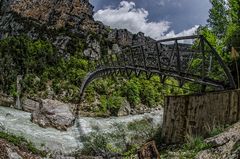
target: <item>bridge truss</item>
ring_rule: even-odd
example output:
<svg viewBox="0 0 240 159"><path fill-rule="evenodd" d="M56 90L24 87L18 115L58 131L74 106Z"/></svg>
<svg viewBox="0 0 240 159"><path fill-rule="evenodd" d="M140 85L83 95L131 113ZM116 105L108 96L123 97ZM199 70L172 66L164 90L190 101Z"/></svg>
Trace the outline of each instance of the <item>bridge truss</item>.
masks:
<svg viewBox="0 0 240 159"><path fill-rule="evenodd" d="M161 78L159 82L165 84L166 78L170 77L178 81L178 86L182 87L189 82L201 85L204 91L208 86L217 90L232 89L236 87L235 83L229 69L225 64L213 46L208 42L204 36L200 35L196 35L194 36L189 36L167 39L157 41L153 43L148 43L131 47L124 49L117 53L104 56L98 62L95 70L89 73L84 80L81 86L80 93L82 95L87 85L95 79L104 76L124 74L129 77L133 74L137 76L144 73L149 80L153 75L157 75Z"/></svg>

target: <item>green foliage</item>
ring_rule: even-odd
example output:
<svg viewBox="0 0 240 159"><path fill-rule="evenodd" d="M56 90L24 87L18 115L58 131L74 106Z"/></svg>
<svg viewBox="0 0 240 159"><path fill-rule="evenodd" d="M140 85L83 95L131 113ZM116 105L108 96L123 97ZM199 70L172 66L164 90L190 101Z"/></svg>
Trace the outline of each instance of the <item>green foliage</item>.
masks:
<svg viewBox="0 0 240 159"><path fill-rule="evenodd" d="M217 135L221 133L228 127L230 126L228 124L224 125L217 125L213 123L214 124L208 125L206 125L207 131L208 132L207 136L212 137Z"/></svg>
<svg viewBox="0 0 240 159"><path fill-rule="evenodd" d="M110 96L108 100L108 108L112 115L117 115L118 111L122 105L123 101L123 98L119 96Z"/></svg>
<svg viewBox="0 0 240 159"><path fill-rule="evenodd" d="M1 55L2 58L7 57L11 58L13 63L15 64L15 69L18 70L18 73L26 74L31 72L35 72L40 73L44 70L45 66L45 65L50 63L54 64L55 59L53 57L54 49L50 43L45 41L39 40L34 41L25 36L20 36L18 37L13 37L7 38L1 41L0 44L0 50L2 57Z"/></svg>
<svg viewBox="0 0 240 159"><path fill-rule="evenodd" d="M109 88L109 80L107 79L103 80L98 80L98 81L93 83L94 87L94 88L98 94L104 95L108 94Z"/></svg>
<svg viewBox="0 0 240 159"><path fill-rule="evenodd" d="M240 24L230 23L228 26L226 33L226 35L224 41L225 44L228 45L235 47L239 52L240 50L239 46L240 48Z"/></svg>
<svg viewBox="0 0 240 159"><path fill-rule="evenodd" d="M238 80L237 73L237 69L240 65L240 60L236 63L229 57L232 47L234 47L239 53L240 51L240 11L239 13L240 7L240 1L238 0L230 0L226 1L222 0L210 0L210 1L213 5L209 12L210 12L210 16L208 21L210 26L211 34L207 31L205 35L211 35L212 34L216 37L218 37L218 39L209 42L212 44L216 44L214 45L217 49L217 50L220 54L224 60L229 66L232 71L233 77L235 78L236 84Z"/></svg>
<svg viewBox="0 0 240 159"><path fill-rule="evenodd" d="M224 44L217 36L214 32L207 27L200 27L198 31L199 33L200 34L204 36L207 40L214 48L214 50L215 48L217 52L221 54L220 55L225 62L227 62L228 61L230 56L228 56L230 55L223 52ZM204 49L209 50L209 48L207 47Z"/></svg>
<svg viewBox="0 0 240 159"><path fill-rule="evenodd" d="M233 25L235 25L239 26L240 22L240 11L239 13L240 7L240 2L237 0L228 0L227 2L224 0L210 0L212 7L209 11L209 17L208 21L210 28L211 26L212 31L217 37L224 38L228 38L228 35L227 30L231 29Z"/></svg>
<svg viewBox="0 0 240 159"><path fill-rule="evenodd" d="M17 93L17 90L16 85L12 84L11 84L9 93L10 93L11 96L16 97L20 94Z"/></svg>
<svg viewBox="0 0 240 159"><path fill-rule="evenodd" d="M207 40L214 48L219 54L225 63L229 63L230 61L230 54L228 54L223 50L225 50L225 46L224 42L217 37L217 36L213 31L206 27L203 27L199 28L199 33L204 36ZM225 77L221 75L225 74L224 73L224 71L222 67L217 61L216 57L213 56L212 58L211 68L211 72L209 72L208 76L213 79L221 81L225 81ZM201 61L195 60L193 62L193 66L197 69L200 65L201 67ZM206 52L211 51L211 48L207 45L206 44L204 49ZM206 60L208 57L208 55L206 55ZM199 76L201 73L201 71L199 71Z"/></svg>
<svg viewBox="0 0 240 159"><path fill-rule="evenodd" d="M209 132L209 136L212 137L217 135L223 132L224 131L224 127L215 127L217 128L213 128L211 132Z"/></svg>
<svg viewBox="0 0 240 159"><path fill-rule="evenodd" d="M57 65L52 67L52 68L47 69L45 73L47 74L49 79L58 79L67 80L71 82L72 84L76 85L80 85L81 83L81 82L85 76L88 69L88 61L84 59L78 58L74 57L76 56L71 56L69 60L63 59L59 60L58 64Z"/></svg>
<svg viewBox="0 0 240 159"><path fill-rule="evenodd" d="M100 99L101 107L101 111L106 112L107 110L108 104L107 97L105 96L101 96Z"/></svg>
<svg viewBox="0 0 240 159"><path fill-rule="evenodd" d="M123 98L119 96L113 96L115 95L108 97L104 95L105 96L101 96L100 98L101 106L101 111L105 112L106 113L108 109L112 115L116 116L118 112L118 111L121 106L123 102Z"/></svg>
<svg viewBox="0 0 240 159"><path fill-rule="evenodd" d="M181 151L180 149L180 158L185 158L183 159L194 158L197 154L197 153L203 150L208 149L212 147L210 144L205 143L203 138L198 136L197 137L187 136L187 140L185 144L183 144L182 149Z"/></svg>
<svg viewBox="0 0 240 159"><path fill-rule="evenodd" d="M9 94L16 96L16 79L17 75L23 75L22 86L22 90L24 94L39 96L45 96L43 92L47 90L47 85L52 88L57 96L63 93L63 92L67 92L67 96L61 97L63 101L70 102L68 101L77 102L78 100L78 88L89 69L90 68L88 60L83 58L81 53L85 46L85 43L80 40L75 39L76 45L74 45L75 49L75 54L68 58L58 55L55 49L50 42L42 40L32 40L23 34L22 36L9 37L0 41L0 65L3 67L0 67L1 74L0 77L0 89Z"/></svg>
<svg viewBox="0 0 240 159"><path fill-rule="evenodd" d="M49 42L40 40L30 40L28 37L24 36L18 36L14 37L10 37L0 41L0 59L1 57L0 63L1 67L0 68L1 73L0 84L0 88L4 91L8 93L9 93L10 88L9 87L13 84L15 84L15 82L17 75L24 75L36 73L37 74L42 74L44 70L47 65L54 65L56 60L56 56L53 56L55 50Z"/></svg>
<svg viewBox="0 0 240 159"><path fill-rule="evenodd" d="M240 8L240 4L239 0L228 0L228 4L229 8L228 12L230 17L230 21L235 24L238 24L239 26L240 22L240 11L239 13Z"/></svg>
<svg viewBox="0 0 240 159"><path fill-rule="evenodd" d="M212 7L209 11L209 17L208 22L210 26L212 29L213 33L219 37L222 37L226 31L227 24L228 22L227 18L227 14L226 1L224 0L210 0Z"/></svg>
<svg viewBox="0 0 240 159"><path fill-rule="evenodd" d="M210 12L209 20L208 21L211 28L212 33L216 36L219 37L219 35L221 35L219 41L223 42L223 45L234 46L236 43L239 47L240 38L239 40L240 26L240 11L239 13L240 7L240 2L237 0L228 0L227 4L226 1L222 0L210 0L211 4L212 2L212 7L209 12Z"/></svg>
<svg viewBox="0 0 240 159"><path fill-rule="evenodd" d="M168 147L168 148L161 151L160 150L161 157L162 159L175 158L186 159L190 159L195 158L195 157L198 153L199 152L203 150L209 149L212 147L211 145L206 143L202 137L198 136L195 137L191 136L188 135L186 138L186 144L185 142L182 146L174 147ZM170 153L173 152L175 153Z"/></svg>
<svg viewBox="0 0 240 159"><path fill-rule="evenodd" d="M39 91L45 90L46 88L46 84L37 77L36 75L32 74L26 74L21 82L22 84L22 88L24 92L28 92L30 94L34 94L38 92Z"/></svg>
<svg viewBox="0 0 240 159"><path fill-rule="evenodd" d="M139 148L140 147L135 144L133 145L128 146L127 151L122 154L123 158L124 159L135 159L135 157Z"/></svg>
<svg viewBox="0 0 240 159"><path fill-rule="evenodd" d="M139 81L135 78L132 78L134 79L131 79L128 81L126 83L123 87L122 89L123 95L123 96L127 97L128 101L133 105L135 105L139 104L141 100L140 97L141 86Z"/></svg>
<svg viewBox="0 0 240 159"><path fill-rule="evenodd" d="M17 146L21 149L26 149L34 154L41 155L42 157L46 157L46 152L38 150L32 143L27 141L27 140L20 136L17 136L3 132L0 131L0 138L3 139L4 139L9 142L15 145L16 146Z"/></svg>
<svg viewBox="0 0 240 159"><path fill-rule="evenodd" d="M197 136L195 137L191 136L187 136L186 138L186 142L183 146L183 150L188 151L186 150L191 150L196 153L201 151L202 150L207 149L211 147L212 146L206 143L205 142L203 138L204 137Z"/></svg>
<svg viewBox="0 0 240 159"><path fill-rule="evenodd" d="M144 80L146 81L143 81L142 85L144 86L141 91L141 98L143 103L150 107L152 107L156 106L157 102L159 102L160 92L159 94L158 90L156 90L154 85L150 83L152 82L150 81Z"/></svg>
<svg viewBox="0 0 240 159"><path fill-rule="evenodd" d="M152 108L163 104L163 101L164 95L183 93L182 89L169 87L168 86L164 86L159 82L160 80L158 76L154 76L150 79L152 80L147 80L143 75L139 78L135 77L131 77L131 79L127 80L123 78L118 77L112 78L106 78L93 82L93 87L92 91L96 90L96 93L100 95L101 107L100 111L106 112L107 111L113 107L106 106L109 105L117 105L116 109L114 110L118 110L121 102L124 98L129 102L132 108L134 108L138 107L141 103L147 106L148 107ZM173 84L172 85L177 84L176 81L168 80L167 79L167 83ZM86 93L86 98L88 98L88 93ZM111 104L114 100L115 104Z"/></svg>

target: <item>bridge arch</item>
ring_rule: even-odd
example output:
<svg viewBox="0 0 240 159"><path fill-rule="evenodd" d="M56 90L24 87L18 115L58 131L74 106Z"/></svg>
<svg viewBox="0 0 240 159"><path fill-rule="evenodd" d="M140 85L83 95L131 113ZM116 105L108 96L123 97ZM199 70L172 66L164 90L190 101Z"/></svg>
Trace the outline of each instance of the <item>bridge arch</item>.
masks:
<svg viewBox="0 0 240 159"><path fill-rule="evenodd" d="M189 36L166 39L157 41L153 43L142 45L133 46L125 49L118 53L106 56L99 61L97 67L85 77L80 88L80 96L82 97L85 89L90 82L97 78L114 74L125 73L129 76L133 73L137 76L142 73L146 74L147 78L151 78L155 74L160 76L162 84L166 77L172 77L179 81L179 87L182 87L186 81L199 84L203 86L210 86L221 90L226 89L230 89L237 88L229 69L225 64L217 52L204 36L200 35L196 35L194 36Z"/></svg>

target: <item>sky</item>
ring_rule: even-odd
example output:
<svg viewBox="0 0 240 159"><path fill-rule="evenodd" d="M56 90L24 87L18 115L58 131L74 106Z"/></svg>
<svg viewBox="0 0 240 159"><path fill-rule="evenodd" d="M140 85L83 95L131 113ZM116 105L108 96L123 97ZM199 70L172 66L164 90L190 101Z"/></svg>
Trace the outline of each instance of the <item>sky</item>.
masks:
<svg viewBox="0 0 240 159"><path fill-rule="evenodd" d="M145 33L145 35L149 36L155 39L160 39L168 37L181 36L191 35L194 34L198 27L198 26L206 24L208 17L208 12L211 6L208 0L90 0L90 2L94 7L94 19L102 22L112 28L124 29L125 28L134 33L141 32Z"/></svg>

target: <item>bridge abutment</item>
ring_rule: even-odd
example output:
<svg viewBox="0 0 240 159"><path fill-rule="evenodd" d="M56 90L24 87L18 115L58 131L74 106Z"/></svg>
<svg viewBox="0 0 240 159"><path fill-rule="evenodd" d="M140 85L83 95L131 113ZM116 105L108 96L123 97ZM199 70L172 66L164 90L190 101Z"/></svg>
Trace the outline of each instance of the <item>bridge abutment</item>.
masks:
<svg viewBox="0 0 240 159"><path fill-rule="evenodd" d="M202 94L193 95L177 96L169 96L165 97L165 106L163 124L162 135L163 141L169 144L172 143L179 143L184 142L185 137L188 135L199 136L206 136L211 130L220 126L228 125L237 122L240 118L240 90L230 90L228 91L214 92Z"/></svg>

